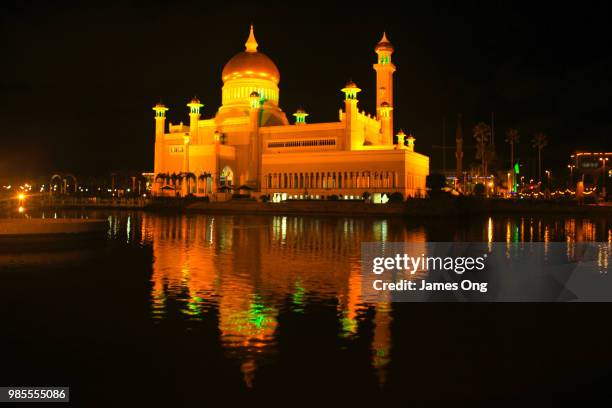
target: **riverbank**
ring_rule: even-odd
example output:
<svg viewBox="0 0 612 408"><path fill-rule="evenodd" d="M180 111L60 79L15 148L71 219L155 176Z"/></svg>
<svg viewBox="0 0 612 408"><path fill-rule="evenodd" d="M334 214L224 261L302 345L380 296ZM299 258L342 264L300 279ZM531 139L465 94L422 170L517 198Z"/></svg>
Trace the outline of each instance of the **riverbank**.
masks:
<svg viewBox="0 0 612 408"><path fill-rule="evenodd" d="M29 202L29 208L54 209L93 209L138 210L161 212L186 213L255 214L302 214L422 217L446 217L495 215L502 214L596 216L612 216L612 205L579 205L574 201L517 200L487 199L471 197L440 197L427 199L411 199L398 203L375 204L362 201L302 200L267 203L246 199L238 199L220 202L209 202L200 198L125 199L118 200L66 199L53 201Z"/></svg>
<svg viewBox="0 0 612 408"><path fill-rule="evenodd" d="M612 206L598 206L586 205L580 206L576 203L533 201L490 200L470 198L443 198L439 199L416 199L398 203L374 204L361 201L287 201L279 203L265 203L253 201L231 201L214 203L199 201L184 204L180 207L173 206L169 207L153 202L149 208L155 210L178 210L186 212L250 214L306 214L329 215L361 215L384 216L433 217L450 217L507 214L571 215L584 216L612 216Z"/></svg>

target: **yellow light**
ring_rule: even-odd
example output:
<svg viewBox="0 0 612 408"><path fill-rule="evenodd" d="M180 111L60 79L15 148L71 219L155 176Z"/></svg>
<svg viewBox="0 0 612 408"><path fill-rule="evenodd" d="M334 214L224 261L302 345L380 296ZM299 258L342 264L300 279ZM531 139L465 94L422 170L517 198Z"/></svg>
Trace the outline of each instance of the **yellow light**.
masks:
<svg viewBox="0 0 612 408"><path fill-rule="evenodd" d="M19 206L18 208L18 212L21 213L23 213L25 210L23 206Z"/></svg>
<svg viewBox="0 0 612 408"><path fill-rule="evenodd" d="M25 198L25 194L21 193L18 195L18 199L20 200L24 200Z"/></svg>

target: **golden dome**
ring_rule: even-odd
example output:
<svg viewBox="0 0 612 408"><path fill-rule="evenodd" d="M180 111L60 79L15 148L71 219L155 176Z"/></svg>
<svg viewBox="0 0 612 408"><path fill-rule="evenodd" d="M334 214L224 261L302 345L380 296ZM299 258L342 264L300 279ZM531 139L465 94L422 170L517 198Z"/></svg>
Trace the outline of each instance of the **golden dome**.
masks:
<svg viewBox="0 0 612 408"><path fill-rule="evenodd" d="M250 78L269 79L278 84L280 77L278 69L272 60L268 56L256 50L258 45L255 39L252 25L251 25L249 38L245 44L246 50L235 55L227 62L222 72L222 78L223 82L233 79L242 78Z"/></svg>

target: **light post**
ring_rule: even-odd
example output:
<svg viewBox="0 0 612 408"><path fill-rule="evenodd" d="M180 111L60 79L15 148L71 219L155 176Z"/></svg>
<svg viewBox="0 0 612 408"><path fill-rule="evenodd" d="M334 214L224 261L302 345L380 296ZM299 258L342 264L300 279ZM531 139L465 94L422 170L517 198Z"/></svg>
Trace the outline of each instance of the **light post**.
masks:
<svg viewBox="0 0 612 408"><path fill-rule="evenodd" d="M547 176L547 189L550 190L550 186L551 174L550 170L546 170L545 172Z"/></svg>
<svg viewBox="0 0 612 408"><path fill-rule="evenodd" d="M605 202L606 199L606 183L607 179L606 168L606 163L608 159L605 155L598 160L602 161L602 173L603 177L602 188L602 195Z"/></svg>
<svg viewBox="0 0 612 408"><path fill-rule="evenodd" d="M508 172L507 175L507 185L508 197L512 196L511 195L512 188L511 183L511 172Z"/></svg>
<svg viewBox="0 0 612 408"><path fill-rule="evenodd" d="M569 163L567 167L570 169L570 187L573 183L573 169L577 166L570 164Z"/></svg>

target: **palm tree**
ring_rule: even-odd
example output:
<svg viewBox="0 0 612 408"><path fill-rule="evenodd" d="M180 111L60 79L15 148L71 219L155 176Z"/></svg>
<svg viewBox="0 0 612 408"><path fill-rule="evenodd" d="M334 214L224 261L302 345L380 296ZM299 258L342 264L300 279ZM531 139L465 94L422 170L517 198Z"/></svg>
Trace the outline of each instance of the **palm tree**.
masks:
<svg viewBox="0 0 612 408"><path fill-rule="evenodd" d="M197 181L197 177L194 173L190 172L184 172L180 174L181 178L185 180L186 184L187 194L190 194L191 192L190 180L193 179L193 181Z"/></svg>
<svg viewBox="0 0 612 408"><path fill-rule="evenodd" d="M489 125L483 122L479 122L473 129L473 137L478 143L477 147L476 158L481 159L482 169L482 173L484 177L488 174L486 158L487 160L487 145L490 139L491 135L491 129Z"/></svg>
<svg viewBox="0 0 612 408"><path fill-rule="evenodd" d="M532 141L532 146L537 149L538 149L538 181L541 182L541 152L543 148L547 145L548 141L547 142L547 137L544 133L540 132L538 132L534 134Z"/></svg>
<svg viewBox="0 0 612 408"><path fill-rule="evenodd" d="M510 144L511 150L511 164L510 168L514 167L514 148L516 143L517 145L520 139L520 136L517 130L512 128L506 130L506 137L505 141Z"/></svg>
<svg viewBox="0 0 612 408"><path fill-rule="evenodd" d="M177 181L181 178L175 173L172 173L169 178L171 180L173 187L177 187L176 186Z"/></svg>

